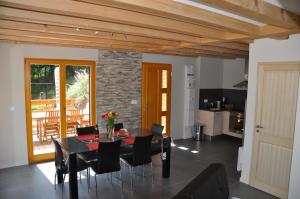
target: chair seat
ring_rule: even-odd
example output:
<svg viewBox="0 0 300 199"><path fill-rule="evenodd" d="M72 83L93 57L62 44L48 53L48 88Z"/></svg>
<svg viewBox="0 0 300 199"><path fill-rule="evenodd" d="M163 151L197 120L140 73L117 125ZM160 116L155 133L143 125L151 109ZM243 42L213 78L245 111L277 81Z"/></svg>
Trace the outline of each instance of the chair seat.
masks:
<svg viewBox="0 0 300 199"><path fill-rule="evenodd" d="M79 158L77 158L76 167L77 172L82 171L88 168L89 166L86 162Z"/></svg>
<svg viewBox="0 0 300 199"><path fill-rule="evenodd" d="M88 168L89 166L86 162L79 158L76 158L76 171L79 172L84 170ZM59 168L62 173L65 174L69 173L68 162L68 161L65 162L64 160Z"/></svg>
<svg viewBox="0 0 300 199"><path fill-rule="evenodd" d="M100 174L109 173L113 172L120 171L120 168L111 168L103 167L101 163L101 160L100 160L96 162L90 162L89 164L92 169L97 175Z"/></svg>
<svg viewBox="0 0 300 199"><path fill-rule="evenodd" d="M89 152L78 153L78 157L87 163L94 162L98 160L97 157L97 151L87 151Z"/></svg>
<svg viewBox="0 0 300 199"><path fill-rule="evenodd" d="M133 156L129 156L125 157L121 157L122 162L123 161L127 164L133 167L139 166L142 165L151 163L151 159L149 162L145 162L140 164L135 163L133 160Z"/></svg>
<svg viewBox="0 0 300 199"><path fill-rule="evenodd" d="M151 143L151 154L154 155L161 153L161 142L159 141L157 142Z"/></svg>
<svg viewBox="0 0 300 199"><path fill-rule="evenodd" d="M124 145L126 146L121 146L120 151L120 157L132 157L133 153L133 147L130 145Z"/></svg>

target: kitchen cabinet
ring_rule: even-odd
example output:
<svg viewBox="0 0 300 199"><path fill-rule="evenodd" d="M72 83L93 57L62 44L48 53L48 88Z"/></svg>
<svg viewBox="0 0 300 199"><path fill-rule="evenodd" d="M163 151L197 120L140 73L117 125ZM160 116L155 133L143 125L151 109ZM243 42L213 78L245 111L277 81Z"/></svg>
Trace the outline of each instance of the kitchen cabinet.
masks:
<svg viewBox="0 0 300 199"><path fill-rule="evenodd" d="M203 110L199 110L198 121L199 122L204 126L203 131L204 134L210 136L214 136L222 134L224 134L242 139L243 138L243 134L235 132L230 131L230 126L229 128L230 122L230 112L228 111L219 111Z"/></svg>
<svg viewBox="0 0 300 199"><path fill-rule="evenodd" d="M203 133L210 136L214 136L222 134L229 131L229 117L230 113L227 111L217 111L203 110L199 110L199 114L198 117L199 117L198 121L203 125L204 125Z"/></svg>

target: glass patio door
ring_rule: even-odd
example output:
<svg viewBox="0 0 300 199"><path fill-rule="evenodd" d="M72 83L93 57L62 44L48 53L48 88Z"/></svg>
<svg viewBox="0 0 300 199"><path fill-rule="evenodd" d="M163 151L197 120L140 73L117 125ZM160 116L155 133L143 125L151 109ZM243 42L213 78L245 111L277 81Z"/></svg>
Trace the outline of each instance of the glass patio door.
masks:
<svg viewBox="0 0 300 199"><path fill-rule="evenodd" d="M51 137L58 138L76 135L76 127L82 127L91 125L95 123L95 62L89 61L58 60L36 59L26 59L25 67L26 103L27 138L29 162L32 163L53 159L54 155L54 145L52 144Z"/></svg>

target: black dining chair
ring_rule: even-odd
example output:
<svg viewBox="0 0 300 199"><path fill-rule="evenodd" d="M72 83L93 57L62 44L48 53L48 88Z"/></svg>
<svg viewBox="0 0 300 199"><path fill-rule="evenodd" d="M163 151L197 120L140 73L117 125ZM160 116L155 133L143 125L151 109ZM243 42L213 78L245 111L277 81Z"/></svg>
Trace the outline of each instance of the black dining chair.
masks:
<svg viewBox="0 0 300 199"><path fill-rule="evenodd" d="M97 191L97 175L108 173L111 173L111 183L112 181L112 173L115 172L119 172L120 174L120 178L122 185L122 192L123 190L123 186L122 175L120 171L121 170L120 163L120 149L121 141L119 138L119 140L111 142L99 142L99 144L97 154L97 161L93 161L89 163L92 169L95 173L95 177L96 189Z"/></svg>
<svg viewBox="0 0 300 199"><path fill-rule="evenodd" d="M123 123L118 123L114 124L114 129L115 131L119 131L119 130L123 129Z"/></svg>
<svg viewBox="0 0 300 199"><path fill-rule="evenodd" d="M56 170L54 180L54 187L56 190L56 186L57 172L60 171L63 175L63 180L62 187L63 187L66 174L70 173L69 172L68 164L68 158L64 158L64 153L63 155L62 149L60 145L57 140L55 140L52 136L51 138L55 147L55 164ZM77 158L76 167L76 171L80 173L80 181L81 179L81 174L80 172L84 170L87 170L87 183L89 183L89 165L79 158Z"/></svg>
<svg viewBox="0 0 300 199"><path fill-rule="evenodd" d="M159 124L153 123L151 127L151 131L153 136L155 136L162 137L162 133L164 128L165 127Z"/></svg>
<svg viewBox="0 0 300 199"><path fill-rule="evenodd" d="M84 135L95 134L99 134L98 129L98 125L94 125L96 126L89 126L77 128L77 135L79 136ZM87 163L92 161L96 161L96 157L97 153L96 151L86 151L88 152L78 153L78 157Z"/></svg>
<svg viewBox="0 0 300 199"><path fill-rule="evenodd" d="M165 127L155 123L153 125L152 123L151 131L152 135L156 138L152 143L151 150L152 155L155 155L161 153L162 151L163 144L162 139L163 135L162 134L164 128Z"/></svg>
<svg viewBox="0 0 300 199"><path fill-rule="evenodd" d="M77 133L78 136L83 135L94 134L98 134L98 126L96 125L94 126L92 126L80 127L76 129Z"/></svg>
<svg viewBox="0 0 300 199"><path fill-rule="evenodd" d="M121 155L121 161L123 162L130 167L131 188L132 190L133 184L133 168L139 166L143 166L142 168L143 170L143 176L144 178L144 165L146 165L150 164L152 177L152 183L153 181L152 161L151 151L151 147L152 135L148 135L150 136L139 136L135 137L135 140L133 146L133 152L131 156L127 156L123 157Z"/></svg>

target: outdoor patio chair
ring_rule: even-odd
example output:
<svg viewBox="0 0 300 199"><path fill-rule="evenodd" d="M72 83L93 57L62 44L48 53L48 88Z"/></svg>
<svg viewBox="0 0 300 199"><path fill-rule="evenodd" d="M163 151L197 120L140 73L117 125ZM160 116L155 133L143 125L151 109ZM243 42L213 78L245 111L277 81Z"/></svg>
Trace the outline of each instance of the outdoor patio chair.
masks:
<svg viewBox="0 0 300 199"><path fill-rule="evenodd" d="M52 111L46 111L46 117L45 117L42 125L43 127L43 140L48 141L46 142L50 141L51 136L55 137L59 137L60 130L59 115L59 110L56 110Z"/></svg>
<svg viewBox="0 0 300 199"><path fill-rule="evenodd" d="M77 132L76 128L81 127L82 121L82 115L80 110L78 109L73 109L71 110L67 110L67 135L75 135Z"/></svg>

